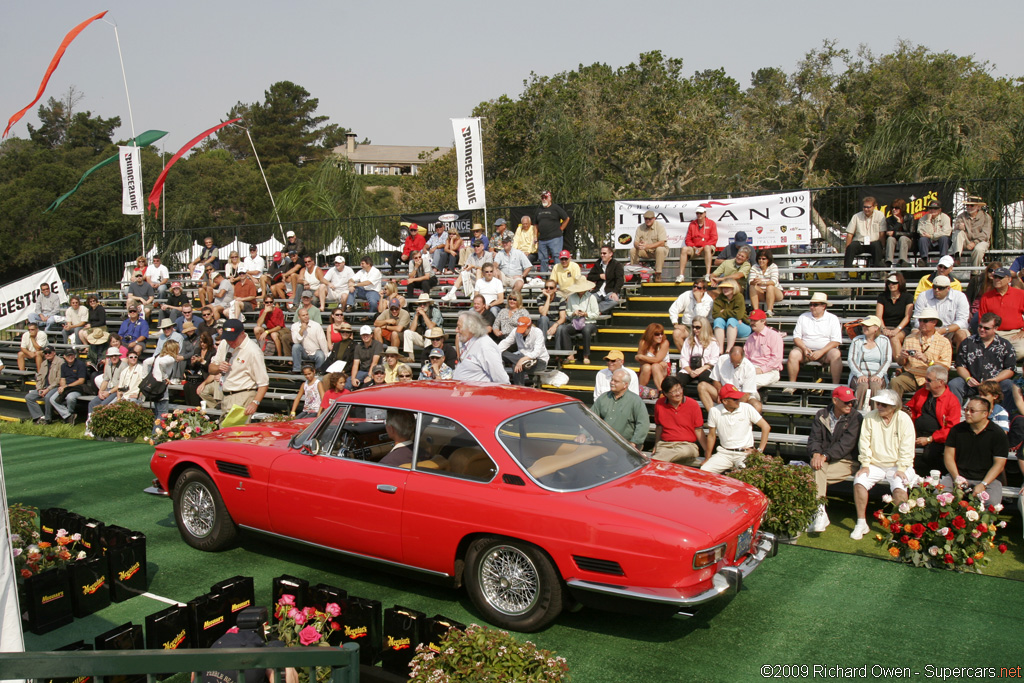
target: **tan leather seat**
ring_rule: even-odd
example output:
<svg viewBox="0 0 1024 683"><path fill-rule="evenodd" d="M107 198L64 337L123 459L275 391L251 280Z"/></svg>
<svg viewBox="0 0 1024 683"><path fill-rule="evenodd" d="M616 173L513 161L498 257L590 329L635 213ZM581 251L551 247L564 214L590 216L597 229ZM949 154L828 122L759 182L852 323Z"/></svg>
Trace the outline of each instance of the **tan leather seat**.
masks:
<svg viewBox="0 0 1024 683"><path fill-rule="evenodd" d="M493 462L482 449L475 447L466 447L455 450L449 457L449 471L453 474L470 478L484 480L490 479L493 475L495 470Z"/></svg>

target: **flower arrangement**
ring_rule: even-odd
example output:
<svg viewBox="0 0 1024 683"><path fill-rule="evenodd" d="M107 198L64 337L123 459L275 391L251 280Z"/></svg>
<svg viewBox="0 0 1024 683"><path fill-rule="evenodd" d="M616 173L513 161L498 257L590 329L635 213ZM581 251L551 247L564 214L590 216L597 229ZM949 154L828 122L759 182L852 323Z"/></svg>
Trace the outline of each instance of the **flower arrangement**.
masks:
<svg viewBox="0 0 1024 683"><path fill-rule="evenodd" d="M9 505L9 517L11 529L11 540L16 571L22 580L52 568L62 568L75 559L85 559L86 550L77 550L77 545L81 538L80 534L69 535L65 529L57 529L54 543L40 541L39 514L36 509L19 504Z"/></svg>
<svg viewBox="0 0 1024 683"><path fill-rule="evenodd" d="M440 652L436 652L421 644L417 647L417 653L410 664L411 670L410 681L417 683L453 683L457 681L476 681L482 683L514 681L522 683L556 682L569 680L568 666L565 659L549 651L540 649L530 641L520 643L507 632L472 624L464 631L452 629L438 642Z"/></svg>
<svg viewBox="0 0 1024 683"><path fill-rule="evenodd" d="M121 437L133 440L146 435L152 431L153 417L152 411L130 400L118 400L105 406L98 407L92 414L89 420L89 428L95 438L106 438Z"/></svg>
<svg viewBox="0 0 1024 683"><path fill-rule="evenodd" d="M154 421L155 431L148 441L152 446L169 441L193 439L216 430L216 424L199 408L187 408L185 409L177 409L170 413L165 413Z"/></svg>
<svg viewBox="0 0 1024 683"><path fill-rule="evenodd" d="M318 646L327 647L330 633L341 629L341 624L334 619L341 615L341 607L336 603L327 603L323 612L311 606L300 609L296 606L295 596L291 594L282 594L274 608L276 622L271 635L284 643L286 647L305 646ZM331 677L331 667L316 667L316 683L328 682ZM305 670L298 672L299 682L304 683L308 680Z"/></svg>
<svg viewBox="0 0 1024 683"><path fill-rule="evenodd" d="M795 537L805 530L816 512L820 502L811 467L789 465L783 459L767 455L758 451L753 451L747 456L745 468L730 472L728 476L756 487L769 498L769 506L761 528L784 537Z"/></svg>
<svg viewBox="0 0 1024 683"><path fill-rule="evenodd" d="M908 500L897 507L888 515L879 509L874 514L888 534L876 534L876 541L888 547L888 553L892 558L919 566L948 569L960 572L970 571L981 573L982 567L988 563L990 551L997 549L1001 554L1006 552L1006 544L995 544L996 529L1005 527L1007 522L998 520L996 516L1004 508L1001 504L992 506L986 505L990 495L984 491L975 495L967 480L959 476L950 490L939 482L939 471L932 471L929 477L921 479L908 493ZM882 498L888 504L892 505L892 497L887 495Z"/></svg>

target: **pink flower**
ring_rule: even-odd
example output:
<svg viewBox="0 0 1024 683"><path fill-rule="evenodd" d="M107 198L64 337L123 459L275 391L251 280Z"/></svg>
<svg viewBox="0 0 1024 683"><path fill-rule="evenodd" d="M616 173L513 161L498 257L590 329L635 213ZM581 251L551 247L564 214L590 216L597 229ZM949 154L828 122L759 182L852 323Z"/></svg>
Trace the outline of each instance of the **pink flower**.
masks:
<svg viewBox="0 0 1024 683"><path fill-rule="evenodd" d="M944 506L950 504L954 499L954 494L946 492L940 494L936 497L939 504Z"/></svg>
<svg viewBox="0 0 1024 683"><path fill-rule="evenodd" d="M307 616L299 611L293 618L297 625L301 625L305 624L308 620Z"/></svg>
<svg viewBox="0 0 1024 683"><path fill-rule="evenodd" d="M335 617L340 616L341 612L340 606L336 603L327 603L325 610L330 616Z"/></svg>
<svg viewBox="0 0 1024 683"><path fill-rule="evenodd" d="M299 636L300 645L307 646L317 643L321 639L321 635L317 629L312 625L308 625L300 631Z"/></svg>
<svg viewBox="0 0 1024 683"><path fill-rule="evenodd" d="M990 496L987 491L983 490L978 495L979 499L983 502L989 500Z"/></svg>
<svg viewBox="0 0 1024 683"><path fill-rule="evenodd" d="M308 618L315 617L316 613L316 609L312 606L308 606L303 608L302 612L304 616Z"/></svg>
<svg viewBox="0 0 1024 683"><path fill-rule="evenodd" d="M287 605L295 605L295 596L290 594L284 594L279 597L278 604Z"/></svg>
<svg viewBox="0 0 1024 683"><path fill-rule="evenodd" d="M294 607L293 607L288 610L286 614L287 618L296 619L296 617L302 616L301 611Z"/></svg>

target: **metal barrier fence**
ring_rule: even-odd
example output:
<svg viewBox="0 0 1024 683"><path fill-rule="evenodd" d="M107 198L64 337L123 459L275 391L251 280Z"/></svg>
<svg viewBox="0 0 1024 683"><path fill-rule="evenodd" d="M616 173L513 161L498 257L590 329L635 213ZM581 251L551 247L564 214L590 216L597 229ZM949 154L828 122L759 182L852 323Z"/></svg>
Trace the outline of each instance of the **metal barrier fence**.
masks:
<svg viewBox="0 0 1024 683"><path fill-rule="evenodd" d="M220 246L236 242L262 244L273 236L284 242L282 231L295 230L308 249L331 256L330 250L344 254L351 265L367 252L378 257L376 262L382 262L384 253L378 238L401 249L399 215L385 215L276 224L271 223L161 231L147 234L147 251L155 250L164 257L164 264L175 271L186 265L176 255L190 253L208 235ZM953 184L970 195L979 195L985 199L995 227L994 248L1024 250L1024 178L971 179ZM141 251L140 237L134 235L57 264L72 289L83 290L112 286L121 279L125 262L134 260ZM810 188L814 221L825 240L838 247L849 218L860 210L860 198L868 188L887 187L881 184ZM612 233L614 221L614 200L563 203L571 218L569 236L579 258L593 258ZM764 190L741 193L704 193L662 198L669 200L691 200L734 197L764 194ZM534 207L489 207L488 221L521 213ZM484 223L484 211L474 211L473 222ZM955 214L961 207L943 207L948 213Z"/></svg>
<svg viewBox="0 0 1024 683"><path fill-rule="evenodd" d="M359 646L353 642L339 647L270 648L256 649L228 648L214 650L149 650L0 653L0 680L25 679L48 680L58 678L70 680L86 676L117 676L146 674L148 683L155 683L163 673L181 672L224 671L270 668L279 671L285 668L308 669L312 667L333 667L331 682L336 683L359 683ZM276 680L285 681L284 675L279 675Z"/></svg>

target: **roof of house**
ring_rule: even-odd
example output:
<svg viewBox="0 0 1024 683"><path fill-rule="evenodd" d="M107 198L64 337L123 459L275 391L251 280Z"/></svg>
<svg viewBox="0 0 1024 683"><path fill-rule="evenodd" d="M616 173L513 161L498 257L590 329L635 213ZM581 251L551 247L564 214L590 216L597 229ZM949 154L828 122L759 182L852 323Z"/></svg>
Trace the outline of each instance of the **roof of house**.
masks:
<svg viewBox="0 0 1024 683"><path fill-rule="evenodd" d="M451 148L447 147L417 146L371 145L359 145L350 155L345 146L338 146L333 150L336 155L346 157L353 163L377 163L381 164L390 163L415 164L431 161L447 153ZM426 159L420 158L421 153L426 153Z"/></svg>

